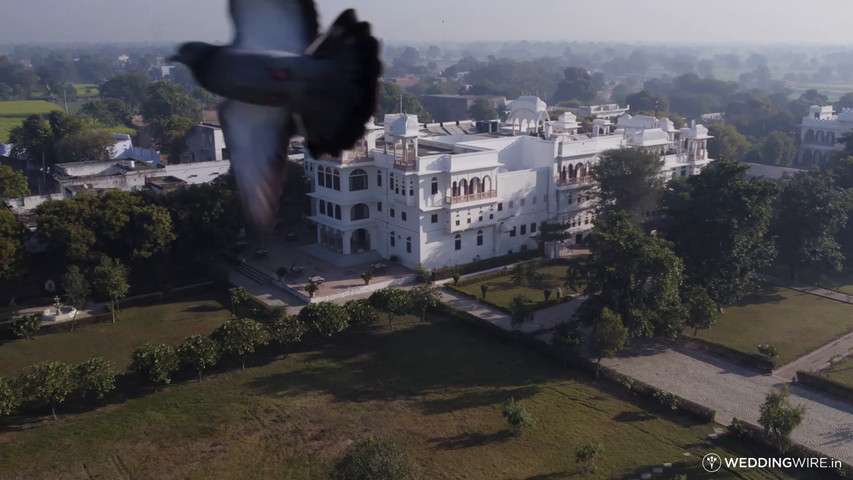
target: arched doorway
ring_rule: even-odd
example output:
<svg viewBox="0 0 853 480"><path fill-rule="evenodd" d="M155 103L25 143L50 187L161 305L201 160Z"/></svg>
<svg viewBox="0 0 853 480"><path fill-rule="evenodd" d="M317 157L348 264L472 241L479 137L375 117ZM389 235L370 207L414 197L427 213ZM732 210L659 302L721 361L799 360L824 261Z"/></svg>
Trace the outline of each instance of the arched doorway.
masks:
<svg viewBox="0 0 853 480"><path fill-rule="evenodd" d="M366 229L357 229L352 235L350 242L351 252L354 253L359 253L368 251L371 249L370 240L370 236Z"/></svg>

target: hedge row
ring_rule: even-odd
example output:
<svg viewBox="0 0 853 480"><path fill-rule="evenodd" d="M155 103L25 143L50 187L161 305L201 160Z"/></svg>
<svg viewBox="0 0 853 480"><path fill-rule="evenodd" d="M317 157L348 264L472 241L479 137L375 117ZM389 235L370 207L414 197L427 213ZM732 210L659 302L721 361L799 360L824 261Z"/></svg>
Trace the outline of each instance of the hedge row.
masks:
<svg viewBox="0 0 853 480"><path fill-rule="evenodd" d="M797 382L801 384L815 389L844 401L850 402L853 397L853 387L829 379L816 374L804 371L797 371Z"/></svg>
<svg viewBox="0 0 853 480"><path fill-rule="evenodd" d="M543 253L541 249L536 249L520 252L482 260L466 264L432 270L432 280L436 281L454 277L454 272L463 275L474 273L481 271L513 264L519 261L528 260L541 257Z"/></svg>
<svg viewBox="0 0 853 480"><path fill-rule="evenodd" d="M753 370L760 373L771 373L777 366L774 360L759 354L745 353L724 345L697 338L682 336L676 341L681 344L693 348L709 352L737 364Z"/></svg>
<svg viewBox="0 0 853 480"><path fill-rule="evenodd" d="M522 345L552 360L557 360L565 365L569 365L584 370L593 375L597 368L596 362L582 357L576 354L567 356L561 353L549 344L515 331L507 331L470 313L445 304L440 304L437 310L452 318L491 334L503 340ZM632 384L631 391L635 393L641 398L657 403L655 396L660 390L648 384L630 378L603 366L600 370L600 378L615 386L622 387L627 378ZM677 407L702 422L710 422L714 420L716 414L714 410L677 396Z"/></svg>

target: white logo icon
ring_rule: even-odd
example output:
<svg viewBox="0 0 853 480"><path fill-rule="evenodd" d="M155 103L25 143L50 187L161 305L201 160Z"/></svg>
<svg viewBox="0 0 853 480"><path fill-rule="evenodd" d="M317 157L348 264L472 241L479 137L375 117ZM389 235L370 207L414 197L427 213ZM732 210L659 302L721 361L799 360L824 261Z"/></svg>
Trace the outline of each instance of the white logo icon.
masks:
<svg viewBox="0 0 853 480"><path fill-rule="evenodd" d="M718 454L714 453L709 453L704 456L702 460L702 466L707 472L712 473L719 471L722 466L722 459Z"/></svg>

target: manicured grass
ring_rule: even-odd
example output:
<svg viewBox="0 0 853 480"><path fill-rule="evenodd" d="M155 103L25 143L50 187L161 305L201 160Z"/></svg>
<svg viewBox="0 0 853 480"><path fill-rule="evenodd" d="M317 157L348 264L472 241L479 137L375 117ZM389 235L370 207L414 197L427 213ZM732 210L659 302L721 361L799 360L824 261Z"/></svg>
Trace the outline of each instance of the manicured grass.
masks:
<svg viewBox="0 0 853 480"><path fill-rule="evenodd" d="M77 92L77 96L82 97L95 97L99 95L98 85L93 84L74 84L73 86Z"/></svg>
<svg viewBox="0 0 853 480"><path fill-rule="evenodd" d="M145 307L133 307L122 309L116 324L108 322L81 326L73 332L54 333L34 337L33 341L17 340L0 344L0 375L7 376L15 375L26 366L43 361L58 361L77 363L95 356L102 356L114 362L119 369L124 370L129 366L131 353L136 346L147 341L177 345L192 334L208 334L229 318L229 311L209 294L189 297L163 304Z"/></svg>
<svg viewBox="0 0 853 480"><path fill-rule="evenodd" d="M727 307L719 322L709 330L699 332L699 337L713 342L720 343L747 353L758 353L757 344L772 344L777 346L780 355L776 365L784 365L812 351L853 330L853 306L785 288L768 286L760 292L749 296L734 306Z"/></svg>
<svg viewBox="0 0 853 480"><path fill-rule="evenodd" d="M820 375L834 381L853 387L853 357L849 357L835 364L828 370L819 374Z"/></svg>
<svg viewBox="0 0 853 480"><path fill-rule="evenodd" d="M551 299L556 299L556 287L560 286L564 290L564 295L571 293L570 289L563 287L568 266L564 265L541 266L538 271L546 276L542 287L520 287L513 284L509 274L509 268L506 276L466 285L459 288L481 299L482 295L481 285L485 284L489 286L486 299L496 304L509 308L514 297L524 295L532 302L541 302L545 300L543 289L547 288L552 290Z"/></svg>
<svg viewBox="0 0 853 480"><path fill-rule="evenodd" d="M633 478L668 461L677 465L667 474L688 473L690 478L736 478L722 473L709 476L700 469L700 458L711 449L724 456L735 455L728 440L713 445L705 443L713 425L696 424L684 418L666 419L596 388L538 356L470 330L446 323L422 324L407 316L392 333L385 329L343 335L322 346L262 365L207 377L204 381L173 385L160 392L131 398L95 411L73 415L60 412L60 420L0 433L0 477L195 478L328 478L331 467L354 440L372 434L397 438L418 461L427 479L558 478ZM518 437L509 433L499 405L512 396L534 416L538 425ZM590 441L600 441L606 450L595 472L587 475L574 460L575 448ZM737 478L793 478L779 472L742 471ZM742 445L735 445L741 456L760 456Z"/></svg>
<svg viewBox="0 0 853 480"><path fill-rule="evenodd" d="M0 116L10 117L9 116L25 117L34 114L46 114L54 110L62 109L56 104L39 100L37 101L14 101L0 102Z"/></svg>

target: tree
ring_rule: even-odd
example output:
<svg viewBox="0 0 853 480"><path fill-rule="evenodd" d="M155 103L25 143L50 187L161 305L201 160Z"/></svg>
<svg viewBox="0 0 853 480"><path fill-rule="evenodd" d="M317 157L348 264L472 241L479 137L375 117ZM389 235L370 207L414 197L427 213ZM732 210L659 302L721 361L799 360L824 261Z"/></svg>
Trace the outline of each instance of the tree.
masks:
<svg viewBox="0 0 853 480"><path fill-rule="evenodd" d="M502 405L502 414L506 419L512 431L518 436L524 428L532 428L535 424L535 419L526 410L524 406L516 402L514 398L511 398Z"/></svg>
<svg viewBox="0 0 853 480"><path fill-rule="evenodd" d="M441 299L441 295L440 291L436 286L429 284L419 284L412 288L409 293L412 306L415 311L420 311L422 322L425 322L425 317L427 310L434 308L437 306Z"/></svg>
<svg viewBox="0 0 853 480"><path fill-rule="evenodd" d="M216 341L209 337L204 335L194 335L187 338L177 349L177 354L181 362L194 370L198 375L198 381L201 382L203 371L215 366L219 359L220 355L219 346Z"/></svg>
<svg viewBox="0 0 853 480"><path fill-rule="evenodd" d="M78 266L74 265L69 265L67 271L62 280L62 285L65 292L66 301L76 309L72 319L71 330L73 332L78 312L86 306L91 290L90 285Z"/></svg>
<svg viewBox="0 0 853 480"><path fill-rule="evenodd" d="M369 299L359 299L347 301L343 306L349 317L349 324L353 326L370 325L375 324L378 320L378 312L370 303Z"/></svg>
<svg viewBox="0 0 853 480"><path fill-rule="evenodd" d="M553 257L557 259L558 253L557 248L559 243L561 243L571 238L572 236L566 225L559 223L553 223L543 222L540 227L541 242L552 243L553 247Z"/></svg>
<svg viewBox="0 0 853 480"><path fill-rule="evenodd" d="M748 166L729 158L718 160L704 168L700 174L672 182L662 201L664 217L660 230L664 237L673 242L675 252L683 261L688 282L703 287L713 301L721 306L735 303L758 284L757 271L770 265L775 255L773 242L767 234L773 212L772 203L778 192L778 188L760 178L747 179Z"/></svg>
<svg viewBox="0 0 853 480"><path fill-rule="evenodd" d="M511 315L511 325L514 329L518 329L522 326L524 322L530 319L534 312L532 307L524 296L519 295L512 298L509 308Z"/></svg>
<svg viewBox="0 0 853 480"><path fill-rule="evenodd" d="M794 429L802 422L805 411L805 407L801 405L793 406L790 401L790 393L786 384L781 387L775 388L766 394L765 401L760 407L760 416L758 422L782 453L786 452L791 444L790 436Z"/></svg>
<svg viewBox="0 0 853 480"><path fill-rule="evenodd" d="M405 315L413 310L412 300L407 292L403 290L394 288L384 288L373 293L369 298L370 303L380 311L384 312L389 323L389 329L393 330L393 320L396 315Z"/></svg>
<svg viewBox="0 0 853 480"><path fill-rule="evenodd" d="M685 290L683 302L686 308L687 318L685 324L694 328L694 338L698 333L699 329L708 329L715 324L719 317L719 307L711 298L703 287L696 285L690 285Z"/></svg>
<svg viewBox="0 0 853 480"><path fill-rule="evenodd" d="M609 358L615 356L622 348L627 338L628 330L622 323L620 315L605 307L601 312L597 320L594 325L589 339L590 343L590 352L593 357L597 359L596 377L598 377L602 358Z"/></svg>
<svg viewBox="0 0 853 480"><path fill-rule="evenodd" d="M479 121L486 121L493 120L498 118L498 113L489 99L480 97L475 99L469 109L469 113L474 120Z"/></svg>
<svg viewBox="0 0 853 480"><path fill-rule="evenodd" d="M370 436L357 441L350 452L337 463L332 474L333 480L418 480L422 478L422 473L420 468L403 447L393 440Z"/></svg>
<svg viewBox="0 0 853 480"><path fill-rule="evenodd" d="M95 284L95 289L102 294L107 296L111 299L110 306L113 323L116 321L116 314L119 309L119 299L123 298L129 292L130 286L127 281L128 277L128 270L119 260L104 256L94 270Z"/></svg>
<svg viewBox="0 0 853 480"><path fill-rule="evenodd" d="M683 279L683 262L671 251L669 242L659 238L645 236L639 228L631 223L624 211L605 215L596 220L596 227L588 241L591 254L587 261L587 292L589 299L580 309L581 318L590 323L596 322L602 309L606 307L618 314L632 336L650 336L673 337L681 332L684 316L680 299L680 292Z"/></svg>
<svg viewBox="0 0 853 480"><path fill-rule="evenodd" d="M711 123L706 125L712 138L708 142L708 156L711 158L732 160L733 161L743 161L746 156L754 147L745 135L740 134L734 126L721 123Z"/></svg>
<svg viewBox="0 0 853 480"><path fill-rule="evenodd" d="M55 143L56 163L65 163L99 161L107 160L111 158L111 153L109 148L115 141L110 133L103 131L91 131L82 129L65 135Z"/></svg>
<svg viewBox="0 0 853 480"><path fill-rule="evenodd" d="M656 110L662 114L668 113L670 109L669 101L666 96L658 93L654 93L647 89L645 89L627 96L625 100L626 104L630 105L632 112L653 112Z"/></svg>
<svg viewBox="0 0 853 480"><path fill-rule="evenodd" d="M594 471L596 461L604 452L604 448L602 444L598 442L592 442L577 448L575 453L576 463L582 463L587 473Z"/></svg>
<svg viewBox="0 0 853 480"><path fill-rule="evenodd" d="M12 381L4 377L0 377L0 417L10 415L21 403L20 393Z"/></svg>
<svg viewBox="0 0 853 480"><path fill-rule="evenodd" d="M9 133L8 142L13 145L11 153L11 158L19 160L27 160L40 165L43 159L49 165L53 165L53 135L49 124L41 115L33 114L28 117L19 125L12 128Z"/></svg>
<svg viewBox="0 0 853 480"><path fill-rule="evenodd" d="M103 100L94 100L86 103L81 107L80 112L94 121L102 124L106 126L112 126L121 125L127 122L131 114L131 108L123 101L116 98L107 98Z"/></svg>
<svg viewBox="0 0 853 480"><path fill-rule="evenodd" d="M663 191L664 181L659 174L665 162L658 156L640 149L630 148L623 148L604 152L599 162L591 168L590 172L597 182L596 191L599 203L599 210L604 211L616 209L624 210L632 215L639 215L646 212L655 210L659 199Z"/></svg>
<svg viewBox="0 0 853 480"><path fill-rule="evenodd" d="M156 392L160 384L169 384L171 381L171 374L179 369L179 358L174 347L164 344L156 345L149 343L145 343L134 350L131 355L132 361L130 369L139 373L142 379L153 384Z"/></svg>
<svg viewBox="0 0 853 480"><path fill-rule="evenodd" d="M596 90L593 85L592 76L590 72L584 68L574 67L568 67L563 71L564 77L557 85L557 89L554 95L554 101L559 102L574 100L585 102L593 99L596 94Z"/></svg>
<svg viewBox="0 0 853 480"><path fill-rule="evenodd" d="M569 356L575 352L575 350L582 341L583 337L576 325L566 322L562 322L556 326L555 330L550 342L553 347L562 355L565 364Z"/></svg>
<svg viewBox="0 0 853 480"><path fill-rule="evenodd" d="M760 148L759 157L762 164L782 166L786 167L791 165L796 157L797 153L797 147L791 135L777 131L773 131L766 136Z"/></svg>
<svg viewBox="0 0 853 480"><path fill-rule="evenodd" d="M299 313L299 319L312 331L324 337L329 337L347 328L349 320L348 312L342 307L330 302L321 302L306 305Z"/></svg>
<svg viewBox="0 0 853 480"><path fill-rule="evenodd" d="M157 81L146 88L146 99L141 106L141 112L145 120L153 127L153 131L157 134L163 135L163 127L162 123L174 116L183 117L193 122L200 122L202 118L201 106L189 93L184 87L176 83L168 81ZM164 137L160 137L161 142Z"/></svg>
<svg viewBox="0 0 853 480"><path fill-rule="evenodd" d="M836 236L846 223L849 206L848 194L843 190L835 186L831 177L825 172L798 173L785 185L777 200L771 230L775 235L779 259L790 267L791 280L795 280L798 271L805 267L825 267L836 271L840 269L843 258Z"/></svg>
<svg viewBox="0 0 853 480"><path fill-rule="evenodd" d="M23 396L27 399L35 401L49 403L52 415L56 419L56 406L61 405L74 388L74 378L72 366L61 362L44 362L28 366L21 374L18 380L22 387Z"/></svg>
<svg viewBox="0 0 853 480"><path fill-rule="evenodd" d="M75 372L75 382L77 386L77 390L85 397L91 395L100 400L108 393L116 388L116 374L113 363L101 357L94 357L77 365Z"/></svg>
<svg viewBox="0 0 853 480"><path fill-rule="evenodd" d="M7 199L18 198L29 196L30 192L27 183L27 179L21 172L17 171L6 165L0 165L0 201Z"/></svg>
<svg viewBox="0 0 853 480"><path fill-rule="evenodd" d="M227 321L215 330L211 335L218 343L222 351L241 356L241 369L245 369L245 357L246 353L254 353L256 347L267 343L269 338L266 330L262 324L252 319L242 318L244 319L232 319Z"/></svg>
<svg viewBox="0 0 853 480"><path fill-rule="evenodd" d="M379 99L380 101L376 115L379 118L386 114L400 113L401 101L402 98L402 109L403 113L418 115L418 121L422 123L428 123L433 121L432 115L426 110L415 95L404 91L394 83L385 81L381 86Z"/></svg>
<svg viewBox="0 0 853 480"><path fill-rule="evenodd" d="M24 227L10 210L4 208L0 210L0 279L10 279L16 277L21 273L22 261L22 255L21 242L24 237Z"/></svg>
<svg viewBox="0 0 853 480"><path fill-rule="evenodd" d="M241 305L248 301L251 297L248 291L242 285L237 287L233 287L228 290L229 298L231 303L232 311L232 315L236 315L236 306Z"/></svg>
<svg viewBox="0 0 853 480"><path fill-rule="evenodd" d="M290 316L284 315L274 320L268 327L271 340L275 341L285 349L285 358L289 349L294 345L298 344L308 329L304 323L300 320L298 316Z"/></svg>
<svg viewBox="0 0 853 480"><path fill-rule="evenodd" d="M186 143L185 139L187 135L196 123L192 119L178 115L172 115L163 119L156 124L155 136L160 139L159 145L164 152L168 152L169 158L172 163L177 163L186 148Z"/></svg>
<svg viewBox="0 0 853 480"><path fill-rule="evenodd" d="M41 314L25 315L12 324L12 330L15 335L20 338L25 338L28 342L34 334L39 331L41 324Z"/></svg>
<svg viewBox="0 0 853 480"><path fill-rule="evenodd" d="M202 264L217 256L221 250L232 245L242 225L242 215L239 200L232 190L221 184L206 184L187 187L172 193L163 199L172 219L173 230L177 238L171 248L175 258L183 258L195 263Z"/></svg>
<svg viewBox="0 0 853 480"><path fill-rule="evenodd" d="M567 266L564 286L571 289L572 291L576 293L580 292L586 275L583 265L576 262L572 262Z"/></svg>
<svg viewBox="0 0 853 480"><path fill-rule="evenodd" d="M132 112L146 100L146 92L151 82L147 75L140 73L131 73L114 77L100 86L99 90L102 97L119 99L128 105L130 111Z"/></svg>

